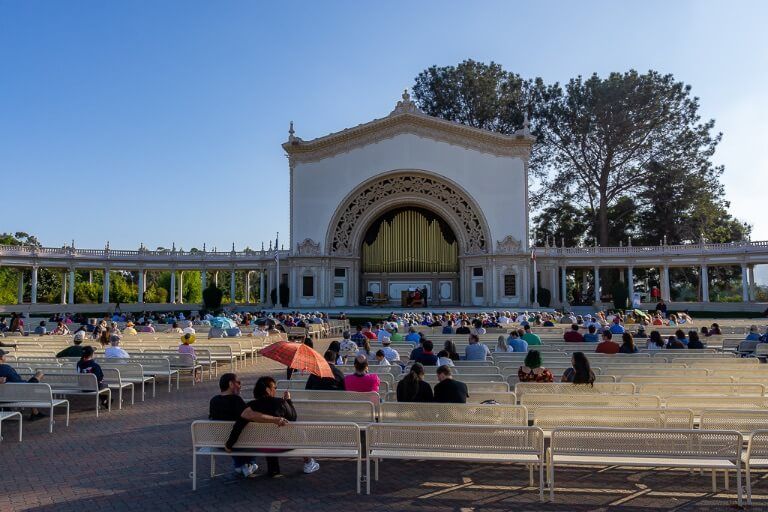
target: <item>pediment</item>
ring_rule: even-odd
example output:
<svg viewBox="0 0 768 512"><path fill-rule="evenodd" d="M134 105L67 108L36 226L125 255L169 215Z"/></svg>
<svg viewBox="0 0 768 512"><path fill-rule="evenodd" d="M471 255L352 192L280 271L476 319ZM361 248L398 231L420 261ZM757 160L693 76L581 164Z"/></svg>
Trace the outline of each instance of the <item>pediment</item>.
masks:
<svg viewBox="0 0 768 512"><path fill-rule="evenodd" d="M403 134L410 134L497 156L528 158L535 139L526 127L510 136L472 127L428 115L419 110L406 92L388 116L318 138L306 141L294 136L293 126L289 132L289 140L282 146L288 154L292 164L318 161Z"/></svg>

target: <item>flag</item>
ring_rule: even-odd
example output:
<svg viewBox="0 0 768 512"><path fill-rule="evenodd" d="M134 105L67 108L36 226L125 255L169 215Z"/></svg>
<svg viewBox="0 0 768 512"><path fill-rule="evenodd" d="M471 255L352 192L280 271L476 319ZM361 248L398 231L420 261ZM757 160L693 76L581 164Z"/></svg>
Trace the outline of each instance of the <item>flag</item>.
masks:
<svg viewBox="0 0 768 512"><path fill-rule="evenodd" d="M536 258L535 249L536 251L535 245L531 250L531 260L535 262Z"/></svg>
<svg viewBox="0 0 768 512"><path fill-rule="evenodd" d="M278 239L276 236L276 239L274 247L274 258L276 262L279 260L279 250Z"/></svg>

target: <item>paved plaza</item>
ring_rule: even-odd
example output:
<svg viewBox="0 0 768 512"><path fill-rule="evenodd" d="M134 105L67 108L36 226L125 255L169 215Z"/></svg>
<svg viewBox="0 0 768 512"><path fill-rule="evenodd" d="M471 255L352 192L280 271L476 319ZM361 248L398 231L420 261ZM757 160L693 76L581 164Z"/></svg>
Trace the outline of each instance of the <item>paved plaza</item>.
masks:
<svg viewBox="0 0 768 512"><path fill-rule="evenodd" d="M3 423L3 440L0 446L0 511L165 510L215 510L318 511L365 510L417 511L538 510L729 510L736 509L735 478L731 477L731 491L724 491L722 475L718 479L720 493L712 495L709 474L690 476L687 471L625 468L574 468L557 471L556 503L539 503L537 489L528 486L527 470L520 466L385 461L381 466L380 480L373 483L371 496L355 494L355 464L351 461L321 461L321 471L304 476L300 459L282 459L283 478L271 479L261 476L247 480L235 478L226 459L218 458L216 479L210 479L208 462L202 457L197 492L191 491L191 451L190 422L206 417L209 398L219 391L215 380L192 387L188 379L169 395L165 386L159 385L157 397L95 418L91 400L74 400L70 428L64 426L63 416L58 417L53 435L47 433L47 421L24 422L24 443L18 443L13 422ZM238 372L244 382L244 396L247 400L257 376L265 374L284 375L284 369L271 362L263 360ZM768 510L768 475L760 473L751 510Z"/></svg>

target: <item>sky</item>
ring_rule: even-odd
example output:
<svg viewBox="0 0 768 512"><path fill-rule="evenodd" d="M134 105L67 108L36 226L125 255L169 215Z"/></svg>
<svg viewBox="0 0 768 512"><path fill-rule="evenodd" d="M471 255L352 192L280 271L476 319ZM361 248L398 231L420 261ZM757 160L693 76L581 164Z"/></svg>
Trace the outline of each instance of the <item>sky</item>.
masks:
<svg viewBox="0 0 768 512"><path fill-rule="evenodd" d="M768 219L763 198L768 187L768 96L764 91L768 78L768 2L674 1L551 1L287 2L168 0L105 1L101 0L0 0L0 178L3 190L0 206L0 232L26 231L50 247L74 242L78 248L101 248L109 240L111 248L171 247L259 248L280 232L281 240L289 239L289 170L283 149L290 120L295 122L296 135L308 140L387 115L420 71L432 65L455 65L467 58L496 63L523 76L561 82L577 75L655 69L692 85L704 118L713 118L724 137L714 160L726 168L723 179L733 215L753 225L753 240L768 240Z"/></svg>

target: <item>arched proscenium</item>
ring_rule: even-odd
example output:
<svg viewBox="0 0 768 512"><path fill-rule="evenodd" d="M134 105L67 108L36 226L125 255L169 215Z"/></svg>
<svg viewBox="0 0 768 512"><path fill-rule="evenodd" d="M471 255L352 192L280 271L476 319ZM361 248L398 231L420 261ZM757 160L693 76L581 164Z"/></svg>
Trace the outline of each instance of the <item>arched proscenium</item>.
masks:
<svg viewBox="0 0 768 512"><path fill-rule="evenodd" d="M328 230L326 245L329 254L343 256L357 254L366 229L374 219L387 210L399 206L413 205L425 207L434 211L450 224L459 242L460 254L466 255L487 253L489 249L490 234L481 210L466 192L458 185L434 174L423 171L398 171L375 177L356 189L344 199L334 215Z"/></svg>

